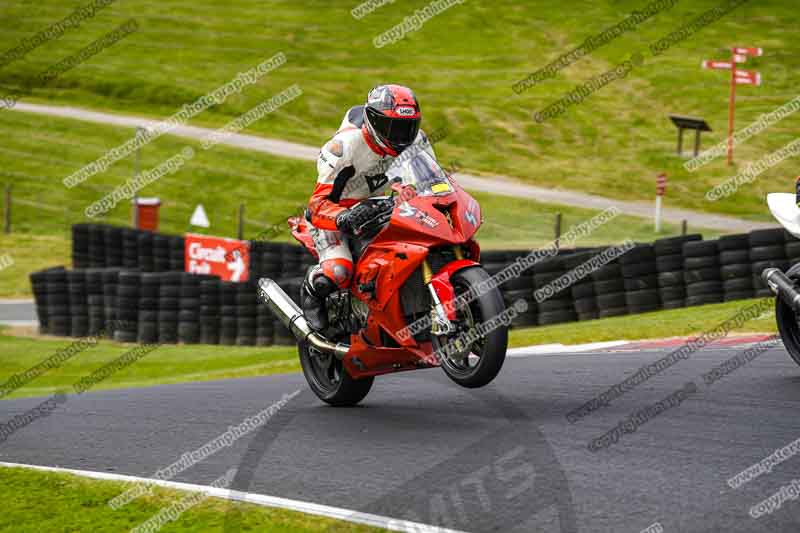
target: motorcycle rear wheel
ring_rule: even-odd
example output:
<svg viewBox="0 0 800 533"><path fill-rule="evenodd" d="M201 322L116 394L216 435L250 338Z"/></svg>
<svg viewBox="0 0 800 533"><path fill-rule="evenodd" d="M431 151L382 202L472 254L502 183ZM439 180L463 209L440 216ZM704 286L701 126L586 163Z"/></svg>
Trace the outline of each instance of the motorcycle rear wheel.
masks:
<svg viewBox="0 0 800 533"><path fill-rule="evenodd" d="M310 387L319 399L333 406L340 407L354 406L364 399L371 389L374 379L373 377L358 379L352 378L344 367L342 362L332 355L321 353L306 343L299 343L298 347L300 360L304 375Z"/></svg>
<svg viewBox="0 0 800 533"><path fill-rule="evenodd" d="M505 305L501 293L497 288L493 288L456 311L459 331L447 337L434 337L434 347L440 355L441 366L451 380L465 388L477 388L485 386L495 378L501 369L506 355L508 339L508 328L504 325L489 332L470 345L468 354L462 359L452 358L439 349L459 338L479 324L484 323L505 311ZM455 291L456 298L472 289L476 291L479 285L491 277L482 267L471 267L457 272L450 277Z"/></svg>

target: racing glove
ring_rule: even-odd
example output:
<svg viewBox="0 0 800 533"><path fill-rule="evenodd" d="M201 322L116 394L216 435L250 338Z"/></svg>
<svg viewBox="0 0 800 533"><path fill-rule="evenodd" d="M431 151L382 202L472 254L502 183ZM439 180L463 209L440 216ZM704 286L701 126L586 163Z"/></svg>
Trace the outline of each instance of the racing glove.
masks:
<svg viewBox="0 0 800 533"><path fill-rule="evenodd" d="M357 236L369 231L376 229L387 222L391 217L392 212L394 208L394 198L387 198L378 200L369 200L362 202L347 210L339 214L336 219L336 225L338 230L344 233Z"/></svg>

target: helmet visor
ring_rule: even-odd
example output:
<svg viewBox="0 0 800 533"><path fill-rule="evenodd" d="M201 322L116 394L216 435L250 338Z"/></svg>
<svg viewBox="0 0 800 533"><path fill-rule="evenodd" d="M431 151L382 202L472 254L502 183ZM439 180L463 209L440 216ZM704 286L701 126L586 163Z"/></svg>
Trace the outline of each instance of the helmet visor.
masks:
<svg viewBox="0 0 800 533"><path fill-rule="evenodd" d="M420 118L396 118L388 117L368 107L367 112L368 118L377 135L386 143L393 147L406 147L412 145L419 131L420 122Z"/></svg>

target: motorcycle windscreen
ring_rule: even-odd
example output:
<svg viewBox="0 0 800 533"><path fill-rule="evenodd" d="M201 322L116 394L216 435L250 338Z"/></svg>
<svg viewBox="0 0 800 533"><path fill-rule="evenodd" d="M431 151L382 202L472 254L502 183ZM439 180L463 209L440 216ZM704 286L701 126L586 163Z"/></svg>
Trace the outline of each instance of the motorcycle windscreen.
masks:
<svg viewBox="0 0 800 533"><path fill-rule="evenodd" d="M796 237L800 239L800 208L798 208L796 201L796 195L788 193L772 193L767 196L768 206L773 215L787 231Z"/></svg>
<svg viewBox="0 0 800 533"><path fill-rule="evenodd" d="M445 172L432 156L427 152L413 146L408 149L417 151L409 158L405 158L401 155L390 168L387 172L387 176L391 179L400 178L403 184L413 186L418 196L428 196L449 194L454 191Z"/></svg>

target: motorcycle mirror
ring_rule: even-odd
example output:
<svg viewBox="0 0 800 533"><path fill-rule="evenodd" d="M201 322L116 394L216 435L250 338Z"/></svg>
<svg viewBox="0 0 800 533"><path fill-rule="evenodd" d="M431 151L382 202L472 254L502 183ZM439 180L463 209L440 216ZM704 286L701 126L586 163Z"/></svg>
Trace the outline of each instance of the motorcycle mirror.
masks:
<svg viewBox="0 0 800 533"><path fill-rule="evenodd" d="M800 239L800 208L798 208L796 201L796 195L788 193L772 193L767 195L767 201L770 211L778 222L790 233Z"/></svg>

